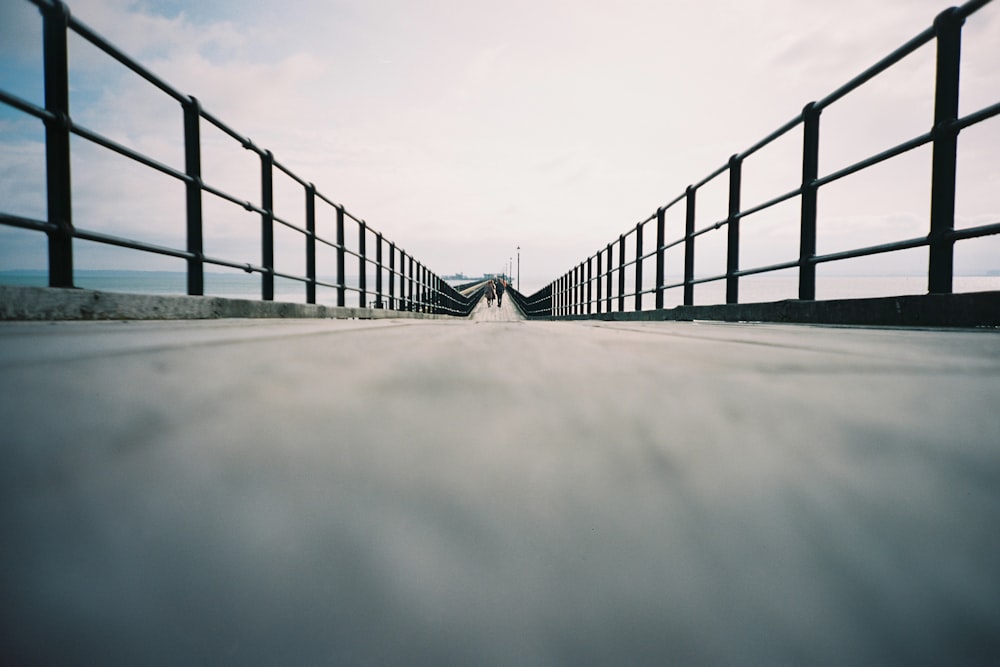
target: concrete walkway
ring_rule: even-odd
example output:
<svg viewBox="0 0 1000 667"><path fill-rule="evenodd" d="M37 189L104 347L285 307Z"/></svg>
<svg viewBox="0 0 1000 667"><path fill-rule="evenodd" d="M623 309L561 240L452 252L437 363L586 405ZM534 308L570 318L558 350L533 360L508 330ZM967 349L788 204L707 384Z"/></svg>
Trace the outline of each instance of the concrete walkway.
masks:
<svg viewBox="0 0 1000 667"><path fill-rule="evenodd" d="M498 306L495 302L491 307L485 298L480 299L470 316L471 320L478 323L487 322L513 322L525 319L515 303L506 293Z"/></svg>
<svg viewBox="0 0 1000 667"><path fill-rule="evenodd" d="M463 320L229 320L174 322L0 323L0 664L654 665L673 664L998 664L1000 656L1000 334L993 331L931 331L691 323L519 322L506 299L503 307Z"/></svg>

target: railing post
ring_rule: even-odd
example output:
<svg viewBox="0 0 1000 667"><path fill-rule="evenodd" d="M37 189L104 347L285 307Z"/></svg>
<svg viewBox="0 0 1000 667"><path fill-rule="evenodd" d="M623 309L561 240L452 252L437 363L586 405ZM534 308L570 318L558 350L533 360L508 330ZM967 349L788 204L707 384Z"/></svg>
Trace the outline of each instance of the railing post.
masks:
<svg viewBox="0 0 1000 667"><path fill-rule="evenodd" d="M411 310L415 312L420 312L421 308L420 279L420 273L421 267L420 262L411 257L411 264L410 275L411 281L410 285L411 289Z"/></svg>
<svg viewBox="0 0 1000 667"><path fill-rule="evenodd" d="M577 308L576 273L576 266L566 275L566 284L565 288L567 312L568 315L575 315L577 312Z"/></svg>
<svg viewBox="0 0 1000 667"><path fill-rule="evenodd" d="M602 285L603 277L602 256L603 250L599 250L596 254L596 281L595 285L596 289L596 311L599 315L602 311Z"/></svg>
<svg viewBox="0 0 1000 667"><path fill-rule="evenodd" d="M405 284L406 252L399 248L398 249L399 260L396 280L398 286L397 309L401 310L405 310L406 291Z"/></svg>
<svg viewBox="0 0 1000 667"><path fill-rule="evenodd" d="M416 302L416 308L417 312L424 312L425 308L424 272L424 268L421 262L417 261L415 265L415 280Z"/></svg>
<svg viewBox="0 0 1000 667"><path fill-rule="evenodd" d="M411 255L409 258L408 285L408 310L413 311L415 310L414 299L414 272L415 260Z"/></svg>
<svg viewBox="0 0 1000 667"><path fill-rule="evenodd" d="M403 309L413 311L413 299L412 282L413 260L406 253L401 251L401 263L400 268L401 272L400 293L401 299L403 303Z"/></svg>
<svg viewBox="0 0 1000 667"><path fill-rule="evenodd" d="M612 243L609 243L606 248L608 257L608 263L606 279L606 312L611 313L612 311L612 297L613 275L613 254Z"/></svg>
<svg viewBox="0 0 1000 667"><path fill-rule="evenodd" d="M186 196L186 237L187 251L194 256L187 259L187 294L192 295L204 295L204 287L202 181L200 151L200 104L196 98L190 97L182 104L184 123L185 159L185 172L188 178L185 184Z"/></svg>
<svg viewBox="0 0 1000 667"><path fill-rule="evenodd" d="M620 234L619 241L619 255L618 278L618 312L624 312L625 306L625 258L626 254L625 245L625 236Z"/></svg>
<svg viewBox="0 0 1000 667"><path fill-rule="evenodd" d="M696 205L696 188L689 186L686 190L686 198L685 236L684 253L685 258L684 271L683 303L688 306L694 304L694 289L695 235Z"/></svg>
<svg viewBox="0 0 1000 667"><path fill-rule="evenodd" d="M568 314L573 315L578 314L578 304L579 302L577 284L577 274L578 264L570 272L567 278Z"/></svg>
<svg viewBox="0 0 1000 667"><path fill-rule="evenodd" d="M376 235L376 308L383 308L383 258L382 254L383 238L380 231Z"/></svg>
<svg viewBox="0 0 1000 667"><path fill-rule="evenodd" d="M274 214L273 209L273 154L268 150L261 153L262 212L261 223L262 265L264 269L262 276L262 299L266 301L274 300L274 246L273 223Z"/></svg>
<svg viewBox="0 0 1000 667"><path fill-rule="evenodd" d="M412 277L413 301L413 306L412 310L416 312L422 312L422 287L421 283L422 273L422 266L420 262L414 259L412 266Z"/></svg>
<svg viewBox="0 0 1000 667"><path fill-rule="evenodd" d="M400 248L399 251L398 286L399 287L398 306L399 310L406 310L406 254L404 250Z"/></svg>
<svg viewBox="0 0 1000 667"><path fill-rule="evenodd" d="M566 315L571 315L575 314L575 287L573 278L575 269L571 269L566 275L564 279L564 287L563 291L564 297L564 310Z"/></svg>
<svg viewBox="0 0 1000 667"><path fill-rule="evenodd" d="M735 154L729 159L729 189L727 225L728 229L726 295L726 304L737 304L739 300L739 278L737 274L739 266L740 220L739 216L740 210L742 159L739 155Z"/></svg>
<svg viewBox="0 0 1000 667"><path fill-rule="evenodd" d="M558 300L559 304L559 315L567 315L570 313L567 309L568 299L566 295L566 286L567 280L565 274L559 280L558 284L559 286Z"/></svg>
<svg viewBox="0 0 1000 667"><path fill-rule="evenodd" d="M400 250L400 275L399 279L400 301L401 310L408 310L412 308L408 297L408 262L408 256L404 251Z"/></svg>
<svg viewBox="0 0 1000 667"><path fill-rule="evenodd" d="M656 214L657 224L657 244L656 267L656 276L655 309L662 309L664 305L665 265L665 208L659 207Z"/></svg>
<svg viewBox="0 0 1000 667"><path fill-rule="evenodd" d="M554 287L553 292L553 315L558 316L562 316L562 278L560 277L555 280L553 284Z"/></svg>
<svg viewBox="0 0 1000 667"><path fill-rule="evenodd" d="M572 315L576 313L576 292L574 276L575 269L566 275L564 293L565 301L565 311L567 315Z"/></svg>
<svg viewBox="0 0 1000 667"><path fill-rule="evenodd" d="M585 304L584 263L582 262L574 269L574 289L576 305L575 313L581 315L585 313Z"/></svg>
<svg viewBox="0 0 1000 667"><path fill-rule="evenodd" d="M643 241L643 227L642 223L638 223L636 227L636 257L635 280L635 310L638 312L642 310L642 281L643 277L642 273Z"/></svg>
<svg viewBox="0 0 1000 667"><path fill-rule="evenodd" d="M435 314L441 314L442 310L441 305L442 281L436 274L431 274L431 297L432 307L431 312Z"/></svg>
<svg viewBox="0 0 1000 667"><path fill-rule="evenodd" d="M395 271L395 259L396 251L394 242L390 242L389 247L389 299L388 306L390 310L396 310L395 295L395 286L397 278Z"/></svg>
<svg viewBox="0 0 1000 667"><path fill-rule="evenodd" d="M425 312L426 304L425 281L425 268L420 262L416 262L416 290L417 312Z"/></svg>
<svg viewBox="0 0 1000 667"><path fill-rule="evenodd" d="M60 1L49 5L42 5L43 29L45 109L56 117L45 121L47 208L48 222L55 227L47 232L49 287L73 287L73 241L70 136L68 55L67 35L70 10Z"/></svg>
<svg viewBox="0 0 1000 667"><path fill-rule="evenodd" d="M359 307L363 308L366 307L367 271L366 246L366 224L363 219L358 225L359 233L358 242L359 252L358 262L359 260Z"/></svg>
<svg viewBox="0 0 1000 667"><path fill-rule="evenodd" d="M439 287L438 278L436 274L428 268L427 273L428 284L427 289L429 306L428 307L428 312L432 314L437 314L439 311L439 297L438 299Z"/></svg>
<svg viewBox="0 0 1000 667"><path fill-rule="evenodd" d="M399 251L399 274L398 278L399 282L399 310L407 310L407 287L406 278L407 256L406 252L400 248Z"/></svg>
<svg viewBox="0 0 1000 667"><path fill-rule="evenodd" d="M345 307L346 303L345 238L345 212L343 207L338 205L336 209L337 260L337 303L338 307Z"/></svg>
<svg viewBox="0 0 1000 667"><path fill-rule="evenodd" d="M572 315L576 313L576 290L574 278L575 269L571 269L563 278L563 287L562 291L563 299L563 314L568 315Z"/></svg>
<svg viewBox="0 0 1000 667"><path fill-rule="evenodd" d="M399 310L406 310L406 252L401 247L399 250Z"/></svg>
<svg viewBox="0 0 1000 667"><path fill-rule="evenodd" d="M429 280L429 270L422 264L420 264L419 272L420 284L421 312L429 312L429 296L428 292Z"/></svg>
<svg viewBox="0 0 1000 667"><path fill-rule="evenodd" d="M566 315L572 315L576 314L576 305L577 301L575 279L576 266L568 272L565 281L565 287L564 291L566 302Z"/></svg>
<svg viewBox="0 0 1000 667"><path fill-rule="evenodd" d="M572 295L571 274L566 274L562 280L562 287L561 291L562 299L562 314L567 315L572 315Z"/></svg>
<svg viewBox="0 0 1000 667"><path fill-rule="evenodd" d="M800 237L799 272L799 300L815 300L815 287L816 267L814 261L816 251L817 187L815 183L818 173L819 131L820 110L816 106L814 101L805 106L802 112L803 118L803 145L802 168Z"/></svg>
<svg viewBox="0 0 1000 667"><path fill-rule="evenodd" d="M564 297L564 311L566 315L570 315L575 314L575 289L573 277L574 276L575 268L569 271L564 278L564 287L563 291Z"/></svg>
<svg viewBox="0 0 1000 667"><path fill-rule="evenodd" d="M934 24L936 34L937 48L933 141L928 283L928 292L946 294L953 292L954 241L951 237L955 221L955 197L958 131L954 123L958 117L961 32L964 20L956 7L944 11L936 17Z"/></svg>
<svg viewBox="0 0 1000 667"><path fill-rule="evenodd" d="M315 208L316 190L313 184L309 183L306 188L306 272L307 276L306 289L306 299L308 304L316 304L316 221Z"/></svg>
<svg viewBox="0 0 1000 667"><path fill-rule="evenodd" d="M586 295L586 312L588 315L593 313L593 304L592 299L593 295L592 291L593 271L593 256L587 258Z"/></svg>
<svg viewBox="0 0 1000 667"><path fill-rule="evenodd" d="M566 303L567 305L567 300L565 291L566 281L566 276L564 275L557 280L557 314L560 316L567 314Z"/></svg>

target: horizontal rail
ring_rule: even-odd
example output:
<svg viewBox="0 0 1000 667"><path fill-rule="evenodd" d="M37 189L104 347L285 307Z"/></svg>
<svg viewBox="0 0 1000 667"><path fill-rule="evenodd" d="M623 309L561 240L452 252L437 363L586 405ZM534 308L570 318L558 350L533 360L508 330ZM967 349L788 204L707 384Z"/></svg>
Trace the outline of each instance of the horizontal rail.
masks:
<svg viewBox="0 0 1000 667"><path fill-rule="evenodd" d="M740 277L760 274L774 272L796 268L800 265L798 260L781 262L759 267L739 270L736 274Z"/></svg>
<svg viewBox="0 0 1000 667"><path fill-rule="evenodd" d="M0 89L0 102L4 103L19 111L33 116L46 122L53 122L58 120L57 116L45 109L31 103L19 97Z"/></svg>
<svg viewBox="0 0 1000 667"><path fill-rule="evenodd" d="M231 128L226 124L208 111L202 109L200 112L201 117L221 131L239 143L244 149L252 151L263 157L265 151L259 148L252 142L250 138L240 134Z"/></svg>
<svg viewBox="0 0 1000 667"><path fill-rule="evenodd" d="M814 256L810 261L817 264L874 255L892 251L904 250L929 245L927 237L918 237L909 239L881 244L821 255Z"/></svg>
<svg viewBox="0 0 1000 667"><path fill-rule="evenodd" d="M935 35L934 27L930 27L905 43L890 54L882 59L823 98L816 102L817 109L822 110L869 81L895 64L899 62L933 39Z"/></svg>
<svg viewBox="0 0 1000 667"><path fill-rule="evenodd" d="M71 121L67 120L66 125L71 132L94 143L150 168L185 182L192 180L190 176L181 171L155 160L85 127Z"/></svg>
<svg viewBox="0 0 1000 667"><path fill-rule="evenodd" d="M798 115L780 127L738 155L739 159L744 160L763 148L772 143L802 123L802 116Z"/></svg>
<svg viewBox="0 0 1000 667"><path fill-rule="evenodd" d="M954 245L958 242L1000 233L1000 222L955 230L955 197L957 138L961 131L1000 115L1000 101L959 118L958 113L961 32L965 21L990 0L972 0L956 8L947 9L936 16L933 24L819 100L809 103L798 114L685 189L647 219L625 230L620 236L525 300L530 316L557 317L595 316L625 309L634 297L634 310L644 309L643 297L654 293L657 307L661 307L663 292L678 288L684 289L684 306L693 305L695 286L725 281L727 304L739 304L739 279L788 269L798 271L799 300L814 300L817 265L923 247L928 247L928 279L931 294L951 292ZM927 235L882 243L861 243L862 247L822 254L816 252L818 192L828 185L925 146L932 147L931 208ZM934 72L935 118L931 129L824 175L819 173L821 112L932 42L937 44L937 65ZM756 223L750 216L792 200L799 200L799 254L768 265L748 268L740 265L741 225ZM745 203L740 199L746 159L801 126L802 151L795 166L801 168L802 179L795 187L762 202ZM704 238L726 229L726 272L717 275L697 276L695 247ZM727 177L729 189L727 216L708 220L698 207L698 194L709 182ZM678 282L666 277L666 251L684 246L683 279ZM641 235L631 249L625 246L633 233L640 234L651 221L657 220L654 250L643 252ZM666 211L684 203L684 223L681 235L672 230L668 241ZM656 279L651 289L643 279L644 263L656 263ZM635 285L626 285L625 269L633 273ZM590 272L594 257L598 261L597 272Z"/></svg>
<svg viewBox="0 0 1000 667"><path fill-rule="evenodd" d="M18 228L44 232L52 232L56 230L56 226L49 222L0 212L0 224Z"/></svg>
<svg viewBox="0 0 1000 667"><path fill-rule="evenodd" d="M45 123L49 220L37 220L0 211L0 224L43 233L49 237L49 277L51 286L73 287L72 240L79 239L184 260L188 267L188 294L202 295L204 265L221 266L261 274L263 299L273 299L273 282L276 277L305 284L307 301L313 303L316 287L338 289L338 306L344 306L344 294L357 293L363 306L369 294L380 304L387 302L408 310L468 315L476 301L463 296L396 244L324 194L267 151L204 108L195 97L185 95L71 14L67 6L57 0L26 0L41 10L44 36L43 42L46 109L0 88L0 103ZM154 244L121 235L78 228L71 223L73 194L69 176L71 134L142 166L168 176L185 185L187 208L187 247L180 248ZM175 168L74 121L69 113L69 63L67 34L73 32L179 104L184 118L185 169ZM255 202L231 194L201 178L201 123L214 127L259 158L261 163L261 199ZM261 258L253 263L203 253L203 195L211 195L261 217ZM306 276L275 269L274 225L284 228L301 238L306 259ZM273 209L273 181L275 169L301 188L306 212L303 219L277 215ZM318 200L330 205L338 212L338 237L335 241L316 233L315 204ZM338 281L334 284L316 277L316 245L332 248L336 252ZM348 247L342 222L356 222L360 236L358 248ZM359 285L347 285L344 262L358 261ZM374 269L376 280L373 290L366 285L366 274ZM374 252L366 251L365 241L375 238ZM387 262L383 261L384 249L391 250Z"/></svg>
<svg viewBox="0 0 1000 667"><path fill-rule="evenodd" d="M816 179L814 183L819 186L833 182L900 155L909 151L927 144L933 139L932 133L927 133L899 144L891 148L824 176Z"/></svg>
<svg viewBox="0 0 1000 667"><path fill-rule="evenodd" d="M83 38L156 87L169 96L180 102L185 101L185 96L109 42L87 25L72 15L67 8L68 26ZM53 10L58 8L60 3L43 0L29 0L42 7L46 7Z"/></svg>
<svg viewBox="0 0 1000 667"><path fill-rule="evenodd" d="M74 236L81 239L129 249L145 251L150 253L174 257L182 259L195 259L194 253L176 249L99 232L76 228Z"/></svg>
<svg viewBox="0 0 1000 667"><path fill-rule="evenodd" d="M957 120L953 126L956 131L961 130L978 123L1000 115L1000 102L990 105Z"/></svg>
<svg viewBox="0 0 1000 667"><path fill-rule="evenodd" d="M1000 222L954 230L948 235L951 240L964 240L1000 234Z"/></svg>

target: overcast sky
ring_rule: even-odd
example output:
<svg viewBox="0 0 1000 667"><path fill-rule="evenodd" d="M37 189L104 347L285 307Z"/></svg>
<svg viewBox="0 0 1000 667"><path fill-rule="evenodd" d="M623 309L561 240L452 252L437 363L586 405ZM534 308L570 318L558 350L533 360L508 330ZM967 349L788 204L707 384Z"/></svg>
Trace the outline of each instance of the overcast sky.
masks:
<svg viewBox="0 0 1000 667"><path fill-rule="evenodd" d="M937 0L702 0L678 3L662 0L449 0L143 0L72 0L72 13L255 143L438 273L500 271L521 246L522 277L528 288L544 284L611 241L716 168L925 28L948 3ZM179 106L74 39L71 44L73 119L174 166L184 167ZM820 171L832 169L927 130L932 122L933 44L823 115ZM167 179L151 176L74 141L75 223L170 245L183 245L183 188ZM876 230L874 242L924 235L927 229L930 150L926 148L896 165L820 192L820 252L867 244L859 230ZM40 122L24 123L5 109L0 113L1 195L17 214L44 216ZM1000 221L1000 132L996 118L961 142L959 220L961 226ZM0 86L40 104L40 18L28 2L4 0L0 4ZM964 32L962 113L968 113L1000 99L1000 9L995 2L974 16ZM205 129L205 180L259 202L259 167L251 153ZM798 132L745 167L744 205L796 188L801 136ZM743 266L795 258L797 203L763 217L746 219ZM206 205L208 252L257 263L256 217L213 203ZM5 232L0 268L44 267L44 244ZM999 269L998 244L988 239L958 253L959 270ZM699 198L699 227L725 216L724 182ZM278 215L301 220L301 194L279 183L275 202ZM299 270L298 240L279 248L279 269ZM926 252L907 255L900 268L922 271ZM78 252L78 267L100 259L86 244ZM709 241L701 253L722 251Z"/></svg>

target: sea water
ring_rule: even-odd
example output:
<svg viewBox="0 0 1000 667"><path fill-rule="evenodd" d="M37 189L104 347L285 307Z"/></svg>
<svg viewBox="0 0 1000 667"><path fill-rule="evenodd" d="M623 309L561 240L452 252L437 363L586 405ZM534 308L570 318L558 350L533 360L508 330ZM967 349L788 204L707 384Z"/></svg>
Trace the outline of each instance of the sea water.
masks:
<svg viewBox="0 0 1000 667"><path fill-rule="evenodd" d="M183 295L187 293L187 277L185 272L160 271L98 270L82 270L74 272L74 285L79 288L111 292L162 295ZM204 277L204 294L208 296L257 300L262 299L262 283L260 274L226 273L205 272ZM274 301L306 303L306 283L277 277L274 284ZM35 286L46 286L48 281L47 271L24 270L0 272L0 284ZM337 305L337 289L317 285L317 304ZM348 305L359 305L359 295L355 290L347 294ZM347 288L356 289L359 283L357 276L347 276L346 283ZM317 280L335 285L336 277L322 276ZM368 289L368 299L373 300L375 291Z"/></svg>
<svg viewBox="0 0 1000 667"><path fill-rule="evenodd" d="M111 292L165 295L186 295L186 276L184 272L160 271L81 270L74 273L76 287ZM816 285L816 298L821 300L926 294L928 278L920 276L819 276ZM797 278L792 275L779 276L757 276L740 280L739 303L769 302L797 298ZM256 300L261 298L261 278L259 274L223 273L206 272L204 278L204 293L208 296ZM1000 275L983 276L954 276L953 291L957 293L1000 290ZM43 270L0 271L0 284L15 285L44 286L48 284L47 272ZM306 303L306 286L304 282L275 278L274 301ZM695 285L695 305L725 304L725 281ZM356 306L361 303L357 276L346 276L347 305ZM337 289L319 285L317 289L317 304L337 305ZM682 288L676 288L665 291L665 307L672 307L681 304L683 296ZM375 277L368 276L365 305L373 305L375 298ZM655 307L653 294L643 296L643 310ZM318 281L336 284L336 277L320 276ZM628 297L626 310L634 310L634 297ZM388 295L388 279L383 283L383 294Z"/></svg>

